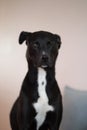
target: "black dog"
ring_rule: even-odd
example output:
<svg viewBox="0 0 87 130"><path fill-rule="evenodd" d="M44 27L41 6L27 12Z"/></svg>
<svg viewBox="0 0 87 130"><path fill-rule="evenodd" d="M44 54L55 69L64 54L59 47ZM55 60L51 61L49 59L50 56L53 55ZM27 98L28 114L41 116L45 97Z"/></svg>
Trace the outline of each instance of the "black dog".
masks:
<svg viewBox="0 0 87 130"><path fill-rule="evenodd" d="M62 116L62 99L59 87L58 86L55 77L55 63L58 53L59 47L60 49L61 41L60 36L53 34L49 32L41 31L36 32L32 33L28 32L22 32L20 35L19 39L19 43L21 44L25 41L26 41L27 47L27 51L26 55L28 63L28 71L26 76L23 82L21 90L19 96L14 104L14 105L10 114L10 119L12 130L59 130L59 128Z"/></svg>

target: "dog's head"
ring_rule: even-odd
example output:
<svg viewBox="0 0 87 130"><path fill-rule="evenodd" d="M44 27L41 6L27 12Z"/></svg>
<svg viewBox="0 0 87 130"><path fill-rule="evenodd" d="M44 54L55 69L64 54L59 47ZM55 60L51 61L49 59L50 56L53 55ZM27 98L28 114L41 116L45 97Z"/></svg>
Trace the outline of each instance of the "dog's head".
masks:
<svg viewBox="0 0 87 130"><path fill-rule="evenodd" d="M49 32L41 31L37 31L39 32L32 32L34 33L28 32L21 32L20 36L19 37L19 43L21 44L25 41L26 41L27 49L26 57L27 57L28 64L32 63L32 65L34 65L36 67L44 67L42 68L48 67L52 67L56 64L55 63L58 53L58 51L61 45L61 39L59 35L53 34Z"/></svg>

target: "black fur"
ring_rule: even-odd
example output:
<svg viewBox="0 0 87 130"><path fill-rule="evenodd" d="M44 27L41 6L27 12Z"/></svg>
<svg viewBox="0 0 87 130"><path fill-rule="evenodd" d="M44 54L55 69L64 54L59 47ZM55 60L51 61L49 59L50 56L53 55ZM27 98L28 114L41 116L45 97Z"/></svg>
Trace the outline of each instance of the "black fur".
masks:
<svg viewBox="0 0 87 130"><path fill-rule="evenodd" d="M45 121L39 129L40 130L58 130L59 128L62 117L62 100L61 93L55 78L55 63L58 53L58 49L60 48L61 42L60 36L48 32L40 31L38 32L31 33L27 32L22 32L20 35L19 39L19 43L21 44L25 41L26 41L27 47L27 51L26 58L27 56L28 66L29 68L25 78L23 82L21 90L19 96L15 102L12 108L10 115L10 121L12 130L36 130L36 126L37 124L35 118L36 114L37 114L32 104L37 101L37 100L39 97L37 89L38 87L37 81L38 67L43 67L41 66L46 65L46 67L44 68L47 73L47 78L46 76L47 81L46 90L49 101L49 105L51 105L54 107L54 111L50 111L47 113ZM45 51L45 58L43 58L43 56L42 52Z"/></svg>

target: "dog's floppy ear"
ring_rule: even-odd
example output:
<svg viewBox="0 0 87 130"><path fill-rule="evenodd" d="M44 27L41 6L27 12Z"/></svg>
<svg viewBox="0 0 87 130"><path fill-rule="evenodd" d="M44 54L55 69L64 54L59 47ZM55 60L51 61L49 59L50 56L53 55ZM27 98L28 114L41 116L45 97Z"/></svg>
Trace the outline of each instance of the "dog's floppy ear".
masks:
<svg viewBox="0 0 87 130"><path fill-rule="evenodd" d="M55 34L55 37L58 44L58 50L61 46L61 37L59 35Z"/></svg>
<svg viewBox="0 0 87 130"><path fill-rule="evenodd" d="M23 31L20 33L19 40L19 44L21 44L26 40L28 39L28 36L29 38L32 33Z"/></svg>

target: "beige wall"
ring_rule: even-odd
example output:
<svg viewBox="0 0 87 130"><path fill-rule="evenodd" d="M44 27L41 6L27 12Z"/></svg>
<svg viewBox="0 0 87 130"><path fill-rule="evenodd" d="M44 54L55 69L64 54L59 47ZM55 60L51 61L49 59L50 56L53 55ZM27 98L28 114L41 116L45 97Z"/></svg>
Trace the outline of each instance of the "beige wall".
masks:
<svg viewBox="0 0 87 130"><path fill-rule="evenodd" d="M60 54L56 65L56 76L60 86L63 95L64 86L69 85L74 88L83 90L87 90L87 0L66 0L68 1L62 0L8 0L0 0L0 130L10 130L9 119L9 112L14 101L18 95L20 88L22 82L27 70L27 65L25 57L26 48L25 44L21 46L18 45L18 38L20 31L24 30L28 31L45 30L50 31L56 33L60 35L62 40L62 46L60 50Z"/></svg>

